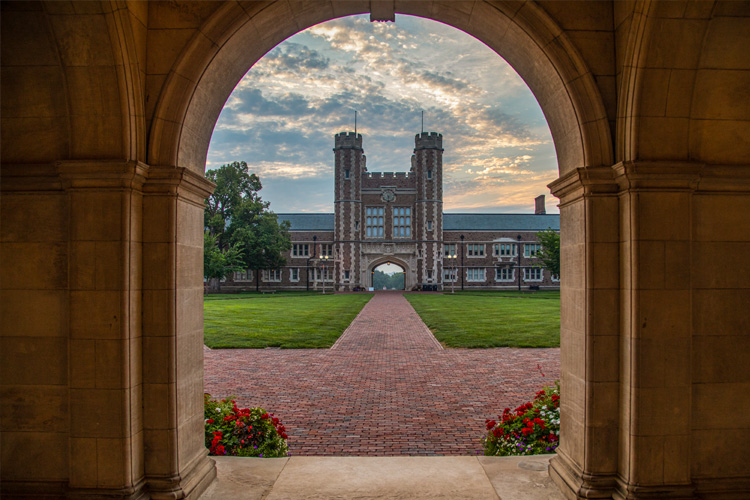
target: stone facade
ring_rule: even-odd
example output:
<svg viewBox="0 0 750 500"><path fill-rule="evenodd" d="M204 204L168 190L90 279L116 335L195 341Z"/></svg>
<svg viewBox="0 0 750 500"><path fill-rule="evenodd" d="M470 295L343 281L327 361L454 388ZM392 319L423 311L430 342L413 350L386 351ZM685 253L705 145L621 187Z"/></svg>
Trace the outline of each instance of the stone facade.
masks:
<svg viewBox="0 0 750 500"><path fill-rule="evenodd" d="M203 179L205 159L215 121L235 85L253 64L286 37L321 22L378 8L378 19L397 13L435 19L471 34L508 61L531 88L548 122L558 159L559 179L550 185L560 202L562 268L561 299L561 440L550 473L568 498L627 499L667 498L740 500L750 497L750 461L744 437L750 429L747 395L750 391L750 260L750 57L750 9L745 1L448 1L144 2L97 1L49 2L1 2L0 233L0 496L4 498L197 498L215 476L215 465L206 455L202 430L202 197L213 187Z"/></svg>
<svg viewBox="0 0 750 500"><path fill-rule="evenodd" d="M424 289L439 290L458 287L462 289L559 289L559 279L541 267L534 255L539 248L536 233L542 229L559 230L559 215L545 215L543 195L536 199L535 216L503 216L472 214L443 214L442 134L423 132L416 136L410 171L394 173L371 172L366 169L362 134L343 132L335 136L334 158L335 192L335 214L279 214L280 219L290 221L293 247L286 255L286 268L256 272L250 271L233 273L221 284L224 292L256 289L311 290L323 289L349 291L372 287L372 275L377 266L388 262L400 266L405 274L405 289ZM443 222L445 217L454 222L447 230ZM496 222L495 226L484 224L488 219Z"/></svg>

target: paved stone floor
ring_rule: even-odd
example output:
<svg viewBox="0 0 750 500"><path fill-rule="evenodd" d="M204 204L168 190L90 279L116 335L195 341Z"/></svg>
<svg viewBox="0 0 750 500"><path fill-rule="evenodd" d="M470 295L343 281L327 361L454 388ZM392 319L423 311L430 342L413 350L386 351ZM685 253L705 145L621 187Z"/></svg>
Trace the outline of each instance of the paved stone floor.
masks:
<svg viewBox="0 0 750 500"><path fill-rule="evenodd" d="M475 455L480 449L486 418L494 418L506 407L515 407L531 398L541 388L559 378L559 349L443 349L401 293L377 292L331 349L291 350L267 349L205 350L205 391L219 397L234 395L240 407L261 406L281 419L287 428L291 455L376 456L409 455ZM481 311L466 311L466 321Z"/></svg>

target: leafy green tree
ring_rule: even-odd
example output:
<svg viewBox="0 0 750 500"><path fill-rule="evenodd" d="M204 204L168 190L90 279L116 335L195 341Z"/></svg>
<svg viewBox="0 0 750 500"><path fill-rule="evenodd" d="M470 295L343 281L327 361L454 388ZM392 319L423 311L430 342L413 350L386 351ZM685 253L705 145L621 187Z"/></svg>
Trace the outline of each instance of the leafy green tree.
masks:
<svg viewBox="0 0 750 500"><path fill-rule="evenodd" d="M215 191L206 201L204 220L206 229L216 240L216 246L222 251L228 251L231 247L241 250L242 269L251 269L256 271L256 288L259 282L258 271L280 267L286 264L283 253L291 248L291 239L289 233L289 224L285 222L280 224L276 215L269 210L269 203L262 200L258 193L263 188L257 175L251 174L245 162L234 162L207 172L207 178L217 184Z"/></svg>
<svg viewBox="0 0 750 500"><path fill-rule="evenodd" d="M537 233L537 237L542 247L537 256L541 263L540 266L548 270L553 274L560 276L560 234L552 229L548 229Z"/></svg>
<svg viewBox="0 0 750 500"><path fill-rule="evenodd" d="M206 231L204 234L204 277L210 280L211 289L218 291L220 290L220 280L231 272L242 270L243 266L242 250L237 245L233 245L223 250L218 247L217 242L217 238Z"/></svg>
<svg viewBox="0 0 750 500"><path fill-rule="evenodd" d="M373 274L373 288L376 290L381 290L385 287L387 289L404 289L404 272L398 273L388 274L376 269Z"/></svg>

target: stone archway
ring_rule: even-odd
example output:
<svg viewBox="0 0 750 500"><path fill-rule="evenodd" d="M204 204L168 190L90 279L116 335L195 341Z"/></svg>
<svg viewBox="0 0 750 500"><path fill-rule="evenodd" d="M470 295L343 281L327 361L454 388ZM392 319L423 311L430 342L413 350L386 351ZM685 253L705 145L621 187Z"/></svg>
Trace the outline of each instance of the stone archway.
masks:
<svg viewBox="0 0 750 500"><path fill-rule="evenodd" d="M416 283L416 271L413 262L411 266L405 261L396 257L390 256L384 256L380 257L377 257L370 261L365 263L366 275L366 287L373 287L373 274L376 268L384 264L394 264L398 266L403 270L404 276L404 290L410 290Z"/></svg>

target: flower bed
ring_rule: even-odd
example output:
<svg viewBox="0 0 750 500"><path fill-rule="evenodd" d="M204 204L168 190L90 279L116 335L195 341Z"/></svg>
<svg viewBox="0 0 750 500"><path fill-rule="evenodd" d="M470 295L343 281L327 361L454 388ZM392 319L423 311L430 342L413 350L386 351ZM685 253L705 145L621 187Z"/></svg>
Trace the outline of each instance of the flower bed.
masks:
<svg viewBox="0 0 750 500"><path fill-rule="evenodd" d="M530 455L553 453L559 444L560 412L559 406L560 398L559 382L556 382L554 388L546 387L535 395L534 401L522 405L512 411L507 407L499 417L500 421L486 420L488 433L484 440L484 454L491 456Z"/></svg>
<svg viewBox="0 0 750 500"><path fill-rule="evenodd" d="M239 409L233 399L213 400L209 394L204 394L205 440L210 455L225 455L249 457L283 457L288 455L287 436L285 428L278 419L261 408Z"/></svg>

